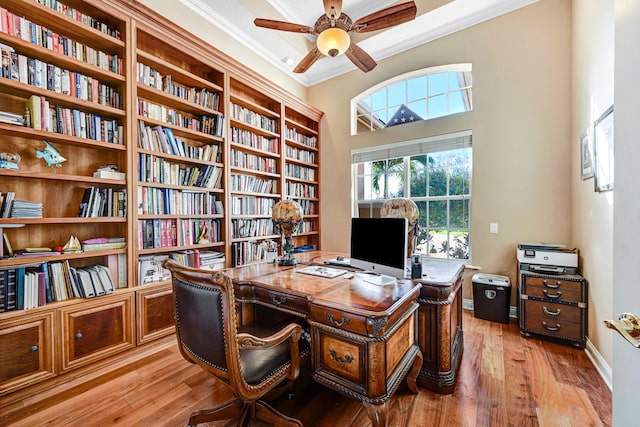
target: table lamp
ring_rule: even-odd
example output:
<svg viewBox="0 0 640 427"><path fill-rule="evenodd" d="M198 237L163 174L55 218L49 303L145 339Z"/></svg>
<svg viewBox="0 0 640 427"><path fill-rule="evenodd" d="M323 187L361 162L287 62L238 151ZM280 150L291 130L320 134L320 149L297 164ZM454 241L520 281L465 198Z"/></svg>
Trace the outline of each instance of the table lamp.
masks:
<svg viewBox="0 0 640 427"><path fill-rule="evenodd" d="M283 247L283 256L280 260L278 265L289 266L293 266L297 265L297 261L293 255L293 249L292 236L297 230L302 221L303 215L302 207L296 202L291 200L281 200L274 205L272 212L272 218L274 225L275 231L280 234L284 240Z"/></svg>
<svg viewBox="0 0 640 427"><path fill-rule="evenodd" d="M407 258L411 257L416 248L416 239L418 232L418 226L417 222L419 217L419 210L416 204L411 199L405 198L395 198L386 201L381 208L380 216L384 218L406 218L408 221L408 249Z"/></svg>

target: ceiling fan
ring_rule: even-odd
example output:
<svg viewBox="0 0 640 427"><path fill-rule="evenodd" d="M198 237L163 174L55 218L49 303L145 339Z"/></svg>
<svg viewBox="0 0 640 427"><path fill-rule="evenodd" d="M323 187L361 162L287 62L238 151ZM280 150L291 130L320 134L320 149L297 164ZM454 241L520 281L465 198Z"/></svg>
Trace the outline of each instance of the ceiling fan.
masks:
<svg viewBox="0 0 640 427"><path fill-rule="evenodd" d="M400 24L415 19L417 9L414 1L405 2L383 9L361 18L353 22L349 16L342 12L342 0L323 0L325 13L318 18L313 27L269 19L255 18L254 25L265 28L298 33L305 33L317 36L316 45L300 62L294 69L294 73L303 73L307 70L322 56L336 57L344 53L358 68L365 72L372 70L377 64L371 56L356 44L351 41L350 34L376 31Z"/></svg>

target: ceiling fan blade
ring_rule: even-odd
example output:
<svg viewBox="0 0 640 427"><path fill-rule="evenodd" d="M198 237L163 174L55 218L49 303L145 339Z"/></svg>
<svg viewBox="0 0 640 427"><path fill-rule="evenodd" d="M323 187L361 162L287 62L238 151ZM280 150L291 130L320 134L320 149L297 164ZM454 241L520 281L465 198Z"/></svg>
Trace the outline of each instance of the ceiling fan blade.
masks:
<svg viewBox="0 0 640 427"><path fill-rule="evenodd" d="M323 0L324 9L326 14L329 19L336 19L340 16L342 8L342 0Z"/></svg>
<svg viewBox="0 0 640 427"><path fill-rule="evenodd" d="M352 31L359 32L359 33L379 30L413 20L416 17L417 9L414 1L410 1L389 7L376 12L359 19L352 24Z"/></svg>
<svg viewBox="0 0 640 427"><path fill-rule="evenodd" d="M375 68L377 64L375 60L366 52L361 48L352 42L347 50L346 49L345 55L359 68L365 73Z"/></svg>
<svg viewBox="0 0 640 427"><path fill-rule="evenodd" d="M293 70L294 73L303 73L311 67L319 58L323 56L317 47L315 47L307 54Z"/></svg>
<svg viewBox="0 0 640 427"><path fill-rule="evenodd" d="M313 27L281 21L259 18L255 18L254 23L256 26L265 28L291 32L315 34Z"/></svg>

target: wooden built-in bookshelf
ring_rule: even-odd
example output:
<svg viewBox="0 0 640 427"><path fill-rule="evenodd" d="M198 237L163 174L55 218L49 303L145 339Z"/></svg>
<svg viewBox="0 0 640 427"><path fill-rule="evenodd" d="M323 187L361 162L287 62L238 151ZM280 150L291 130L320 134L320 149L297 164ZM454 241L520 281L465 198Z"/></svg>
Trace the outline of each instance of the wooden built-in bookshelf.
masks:
<svg viewBox="0 0 640 427"><path fill-rule="evenodd" d="M0 348L4 349L0 371L0 394L7 405L122 358L148 351L154 343L174 332L172 283L165 275L145 280L147 261L177 253L222 252L225 267L260 261L265 240L280 241L271 226L271 209L278 200L294 199L305 208L304 229L296 237L296 246L320 247L319 149L322 113L134 0L3 0L0 6L0 46L10 64L0 76L0 112L40 117L39 126L0 122L0 151L20 155L19 170L0 169L0 195L43 204L41 218L0 217L0 241L4 233L15 254L0 251L0 282L8 283L9 274L28 273L42 281L54 263L67 274L62 280L68 287L34 303L33 308L7 310L5 295L0 296ZM114 288L92 298L70 279L70 272L94 267L107 266ZM78 241L99 238L117 242L77 253L59 250L74 236ZM38 153L46 148L45 140L67 160L50 167ZM96 170L107 165L124 174L115 179L94 177ZM60 253L19 256L29 248L50 248Z"/></svg>

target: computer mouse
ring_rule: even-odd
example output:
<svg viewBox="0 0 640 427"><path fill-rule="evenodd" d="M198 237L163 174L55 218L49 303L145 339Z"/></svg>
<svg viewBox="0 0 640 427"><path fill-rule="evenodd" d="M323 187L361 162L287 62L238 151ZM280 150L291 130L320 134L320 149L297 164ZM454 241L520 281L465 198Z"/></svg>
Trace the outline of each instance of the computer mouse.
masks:
<svg viewBox="0 0 640 427"><path fill-rule="evenodd" d="M339 261L343 261L345 259L344 256L338 256L336 259Z"/></svg>

